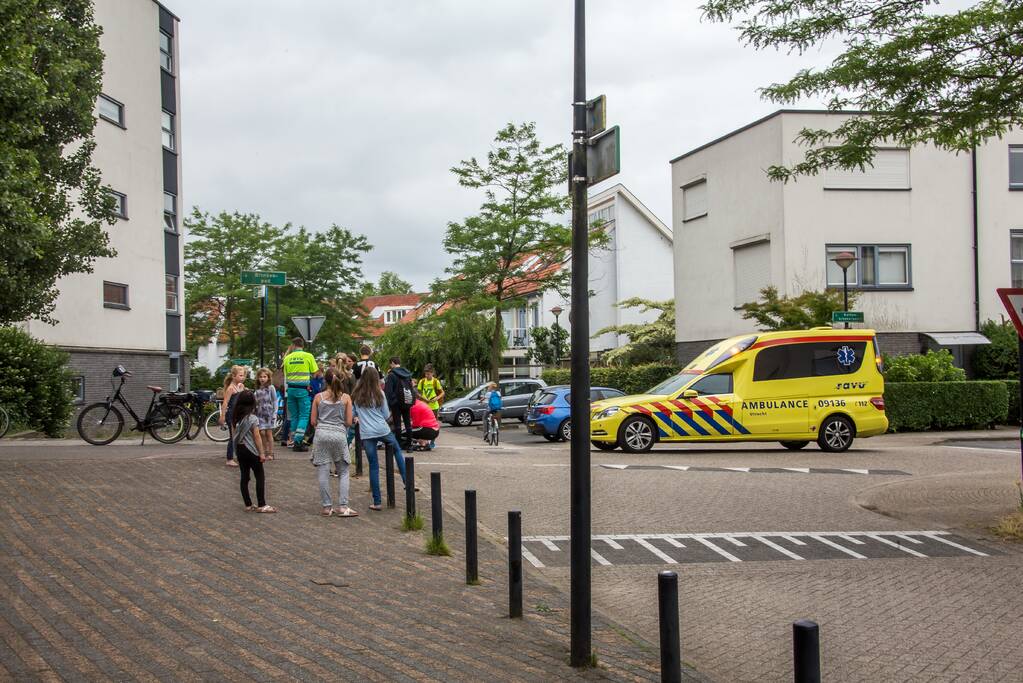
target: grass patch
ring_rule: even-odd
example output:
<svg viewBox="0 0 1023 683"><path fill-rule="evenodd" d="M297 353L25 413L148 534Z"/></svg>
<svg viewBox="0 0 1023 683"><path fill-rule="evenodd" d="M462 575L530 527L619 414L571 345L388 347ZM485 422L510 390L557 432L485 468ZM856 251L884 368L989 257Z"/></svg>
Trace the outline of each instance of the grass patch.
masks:
<svg viewBox="0 0 1023 683"><path fill-rule="evenodd" d="M425 548L427 554L437 556L450 556L451 552L442 535L442 534L436 536L432 536L427 540Z"/></svg>
<svg viewBox="0 0 1023 683"><path fill-rule="evenodd" d="M992 529L993 533L1005 539L1017 541L1023 541L1023 508L1001 519Z"/></svg>
<svg viewBox="0 0 1023 683"><path fill-rule="evenodd" d="M539 613L551 613L554 611L549 605L544 602L540 602L535 606L535 610Z"/></svg>
<svg viewBox="0 0 1023 683"><path fill-rule="evenodd" d="M410 531L418 531L424 529L424 519L418 514L411 516L405 515L402 520L402 530L407 532Z"/></svg>

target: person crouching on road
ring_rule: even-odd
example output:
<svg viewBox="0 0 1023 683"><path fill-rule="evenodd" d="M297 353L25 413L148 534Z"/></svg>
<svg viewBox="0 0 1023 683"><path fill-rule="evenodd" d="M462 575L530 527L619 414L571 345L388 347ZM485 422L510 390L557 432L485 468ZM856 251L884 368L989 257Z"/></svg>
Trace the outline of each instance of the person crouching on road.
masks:
<svg viewBox="0 0 1023 683"><path fill-rule="evenodd" d="M225 377L223 388L223 396L218 423L221 428L226 426L229 431L229 436L226 457L226 465L230 467L238 467L235 457L235 445L233 437L233 424L232 416L237 394L245 389L244 381L246 370L244 366L234 365Z"/></svg>
<svg viewBox="0 0 1023 683"><path fill-rule="evenodd" d="M232 416L233 433L232 438L234 443L240 471L240 490L246 510L264 513L276 513L276 509L266 503L265 492L265 476L263 464L267 458L259 428L259 421L255 414L256 402L253 391L243 390L238 393ZM254 473L256 481L257 506L253 506L249 492L249 481L250 471Z"/></svg>
<svg viewBox="0 0 1023 683"><path fill-rule="evenodd" d="M292 341L293 351L284 358L283 363L287 387L287 412L290 418L295 452L302 452L308 450L304 440L310 413L312 398L310 391L310 384L313 377L320 369L313 355L304 350L304 340L300 337L295 337Z"/></svg>
<svg viewBox="0 0 1023 683"><path fill-rule="evenodd" d="M311 424L316 430L311 460L317 471L323 516L337 515L344 517L353 517L359 514L348 506L349 486L349 467L351 460L347 435L348 427L352 424L353 416L351 399L343 391L343 383L339 372L333 367L327 369L324 377L326 388L314 398L311 410ZM329 471L332 462L339 475L338 494L338 509L332 508Z"/></svg>
<svg viewBox="0 0 1023 683"><path fill-rule="evenodd" d="M415 402L411 409L411 416L412 426L411 435L414 440L415 447L420 450L432 450L435 446L435 441L440 431L440 423L431 407L417 393Z"/></svg>
<svg viewBox="0 0 1023 683"><path fill-rule="evenodd" d="M265 449L267 460L273 460L273 431L278 409L278 400L277 391L273 384L271 371L267 368L260 368L256 373L256 388L254 392L256 403L255 413L259 423L259 428Z"/></svg>
<svg viewBox="0 0 1023 683"><path fill-rule="evenodd" d="M370 510L381 511L381 501L377 447L380 442L392 448L399 473L404 483L405 479L404 456L401 447L387 423L390 413L381 385L381 379L375 367L364 367L353 393L352 400L359 426L359 431L368 463L373 504L369 506Z"/></svg>

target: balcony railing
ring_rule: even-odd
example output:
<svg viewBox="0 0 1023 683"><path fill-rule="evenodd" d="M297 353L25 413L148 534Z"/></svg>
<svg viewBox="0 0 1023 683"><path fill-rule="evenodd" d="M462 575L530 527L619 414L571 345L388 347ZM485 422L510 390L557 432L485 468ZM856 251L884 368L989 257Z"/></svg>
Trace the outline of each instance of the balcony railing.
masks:
<svg viewBox="0 0 1023 683"><path fill-rule="evenodd" d="M507 347L511 349L521 349L529 347L530 337L528 328L508 328L506 332Z"/></svg>

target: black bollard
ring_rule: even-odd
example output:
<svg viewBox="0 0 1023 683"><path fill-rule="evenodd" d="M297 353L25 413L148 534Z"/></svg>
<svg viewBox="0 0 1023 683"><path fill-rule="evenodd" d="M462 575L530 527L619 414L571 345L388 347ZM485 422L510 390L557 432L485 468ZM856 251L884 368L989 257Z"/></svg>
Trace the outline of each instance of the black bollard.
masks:
<svg viewBox="0 0 1023 683"><path fill-rule="evenodd" d="M820 683L821 679L820 662L820 645L818 624L812 621L803 619L795 621L793 627L794 683Z"/></svg>
<svg viewBox="0 0 1023 683"><path fill-rule="evenodd" d="M442 504L441 481L441 472L430 472L431 490L431 503L432 525L432 531L434 539L440 539L443 535L443 521Z"/></svg>
<svg viewBox="0 0 1023 683"><path fill-rule="evenodd" d="M393 448L389 445L385 445L385 461L387 508L395 508L394 458L394 453Z"/></svg>
<svg viewBox="0 0 1023 683"><path fill-rule="evenodd" d="M475 490L465 490L466 558L466 584L475 584L479 582L478 571L477 512Z"/></svg>
<svg viewBox="0 0 1023 683"><path fill-rule="evenodd" d="M509 593L509 617L514 618L522 618L522 592L523 584L521 533L521 511L508 511Z"/></svg>
<svg viewBox="0 0 1023 683"><path fill-rule="evenodd" d="M678 592L678 578L676 573L672 571L661 571L658 575L658 601L659 615L661 680L666 683L681 683L681 653L679 623Z"/></svg>
<svg viewBox="0 0 1023 683"><path fill-rule="evenodd" d="M355 449L356 465L355 476L360 478L363 474L363 446L358 424L355 424Z"/></svg>
<svg viewBox="0 0 1023 683"><path fill-rule="evenodd" d="M406 516L411 519L416 516L415 476L414 469L414 456L405 456L405 469L406 473L405 486L405 494Z"/></svg>

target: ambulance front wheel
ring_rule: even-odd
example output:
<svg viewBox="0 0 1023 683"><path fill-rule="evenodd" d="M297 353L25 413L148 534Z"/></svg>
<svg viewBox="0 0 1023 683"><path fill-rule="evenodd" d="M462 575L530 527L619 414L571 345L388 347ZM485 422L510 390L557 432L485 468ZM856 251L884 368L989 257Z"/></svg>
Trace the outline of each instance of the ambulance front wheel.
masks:
<svg viewBox="0 0 1023 683"><path fill-rule="evenodd" d="M820 427L817 442L822 451L835 453L843 452L849 449L853 441L854 435L854 429L852 423L844 416L835 415L826 418Z"/></svg>
<svg viewBox="0 0 1023 683"><path fill-rule="evenodd" d="M618 442L624 451L631 453L644 453L650 451L656 440L656 435L653 423L647 418L640 416L631 416L623 422L619 430L619 437Z"/></svg>

